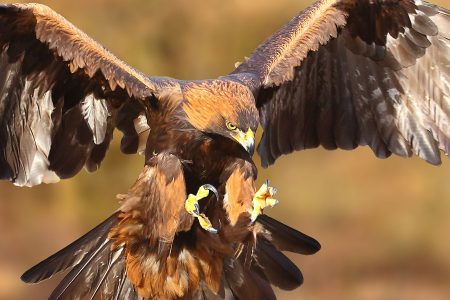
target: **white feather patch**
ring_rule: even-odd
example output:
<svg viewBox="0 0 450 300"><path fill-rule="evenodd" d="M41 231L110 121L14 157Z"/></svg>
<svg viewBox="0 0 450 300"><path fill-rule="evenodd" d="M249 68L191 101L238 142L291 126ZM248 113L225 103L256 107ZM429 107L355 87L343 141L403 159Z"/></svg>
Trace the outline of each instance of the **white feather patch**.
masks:
<svg viewBox="0 0 450 300"><path fill-rule="evenodd" d="M20 99L20 104L17 108L23 117L27 117L26 123L19 122L15 124L15 130L20 142L16 144L12 141L8 140L6 149L10 149L12 153L18 153L7 158L10 164L17 172L17 176L14 181L14 184L20 186L33 186L43 183L53 183L59 181L59 178L55 172L48 170L49 164L48 157L51 147L51 136L53 125L51 116L54 109L50 91L40 96L37 89L31 91L32 83L26 80Z"/></svg>
<svg viewBox="0 0 450 300"><path fill-rule="evenodd" d="M101 144L104 140L106 134L107 124L107 119L109 115L108 109L106 103L105 99L96 99L93 94L89 94L84 100L81 105L82 113L90 129L93 134L93 140L95 144Z"/></svg>
<svg viewBox="0 0 450 300"><path fill-rule="evenodd" d="M139 137L138 146L137 152L141 155L143 154L146 148L147 140L150 132L150 128L148 124L146 116L144 114L140 114L137 118L133 120L135 129L138 136Z"/></svg>
<svg viewBox="0 0 450 300"><path fill-rule="evenodd" d="M39 184L43 182L46 183L54 183L59 181L59 177L52 171L48 171L49 164L48 157L51 146L51 132L53 125L51 115L54 109L50 91L44 94L43 100L39 98L35 89L33 96L33 102L37 104L38 111L36 112L39 117L34 119L31 125L36 145L36 153L31 164L28 184L33 185Z"/></svg>

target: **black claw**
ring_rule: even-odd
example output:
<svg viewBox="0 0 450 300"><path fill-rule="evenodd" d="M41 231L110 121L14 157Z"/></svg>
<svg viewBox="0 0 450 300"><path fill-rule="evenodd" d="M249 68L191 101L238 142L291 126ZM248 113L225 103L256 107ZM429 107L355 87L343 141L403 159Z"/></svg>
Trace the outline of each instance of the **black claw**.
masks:
<svg viewBox="0 0 450 300"><path fill-rule="evenodd" d="M195 207L194 213L199 214L200 214L200 208L198 202L197 202L195 203L194 204L194 209Z"/></svg>
<svg viewBox="0 0 450 300"><path fill-rule="evenodd" d="M213 186L209 184L206 184L202 186L203 188L208 190L214 193L216 197L217 200L219 200L219 195L217 189Z"/></svg>

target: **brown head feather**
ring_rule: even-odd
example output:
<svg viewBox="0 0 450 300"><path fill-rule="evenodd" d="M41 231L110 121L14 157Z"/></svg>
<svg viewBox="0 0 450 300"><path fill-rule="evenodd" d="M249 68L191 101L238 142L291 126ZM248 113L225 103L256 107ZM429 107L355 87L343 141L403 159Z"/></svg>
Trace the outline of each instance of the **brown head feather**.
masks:
<svg viewBox="0 0 450 300"><path fill-rule="evenodd" d="M182 90L185 98L185 103L183 107L189 121L195 128L204 132L220 134L226 131L226 121L230 122L245 131L249 129L256 130L258 123L258 113L256 109L254 99L252 94L248 88L236 82L220 80L209 80L198 82L189 82L182 86Z"/></svg>

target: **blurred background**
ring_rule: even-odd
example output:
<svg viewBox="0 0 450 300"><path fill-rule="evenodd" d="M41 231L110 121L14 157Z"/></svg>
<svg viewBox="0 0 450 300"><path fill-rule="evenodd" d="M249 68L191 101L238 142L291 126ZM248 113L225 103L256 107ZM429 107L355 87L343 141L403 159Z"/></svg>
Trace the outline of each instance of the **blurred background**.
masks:
<svg viewBox="0 0 450 300"><path fill-rule="evenodd" d="M304 272L305 284L293 292L277 292L283 299L430 300L450 299L450 161L446 159L441 167L434 167L416 158L404 159L393 157L387 160L376 159L367 147L350 152L338 151L310 150L281 158L274 167L260 172L260 183L268 177L279 190L280 205L266 213L320 240L323 247L319 253L311 257L291 256ZM104 45L125 61L147 74L171 76L182 79L213 78L231 72L234 64L250 54L256 46L312 1L284 0L128 0L59 0L41 2L50 6ZM23 284L19 278L23 271L80 236L112 213L118 206L115 195L126 191L136 178L143 165L143 158L136 156L126 156L120 153L116 138L101 169L95 175L83 172L73 179L56 184L27 188L18 188L8 183L0 182L0 300L45 299L61 277L57 277L42 284L31 286ZM449 3L443 0L434 2L450 8Z"/></svg>

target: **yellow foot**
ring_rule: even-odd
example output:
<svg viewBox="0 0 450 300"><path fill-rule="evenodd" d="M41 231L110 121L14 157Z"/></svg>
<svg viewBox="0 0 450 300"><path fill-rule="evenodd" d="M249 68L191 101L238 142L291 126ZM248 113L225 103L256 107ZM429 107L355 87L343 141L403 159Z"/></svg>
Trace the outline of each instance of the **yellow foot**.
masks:
<svg viewBox="0 0 450 300"><path fill-rule="evenodd" d="M217 233L217 231L212 225L210 221L205 214L201 213L200 212L198 201L208 196L210 191L214 193L217 199L219 199L217 190L211 185L208 184L201 186L198 190L196 195L190 194L185 202L185 208L187 212L193 216L198 219L200 226L204 229L212 233Z"/></svg>
<svg viewBox="0 0 450 300"><path fill-rule="evenodd" d="M255 194L253 198L253 210L251 214L251 220L253 224L259 215L263 213L264 208L269 207L274 207L279 201L272 197L276 194L277 191L276 188L272 187L269 185L269 181L267 180L260 188Z"/></svg>

